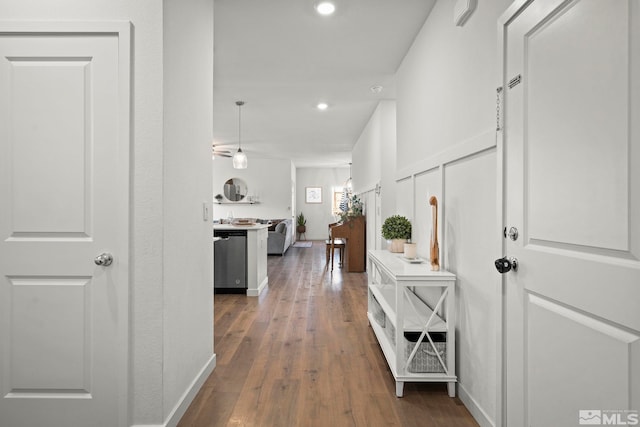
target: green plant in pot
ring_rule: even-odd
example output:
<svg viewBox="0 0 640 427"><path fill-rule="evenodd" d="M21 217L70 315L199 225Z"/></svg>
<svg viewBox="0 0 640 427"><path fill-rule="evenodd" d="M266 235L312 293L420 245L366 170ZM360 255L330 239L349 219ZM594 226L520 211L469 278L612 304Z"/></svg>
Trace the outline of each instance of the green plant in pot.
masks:
<svg viewBox="0 0 640 427"><path fill-rule="evenodd" d="M393 215L385 220L382 226L382 235L386 240L390 241L389 252L400 253L404 251L404 243L408 241L411 237L412 226L410 221L406 217L399 215Z"/></svg>
<svg viewBox="0 0 640 427"><path fill-rule="evenodd" d="M339 215L339 222L346 222L353 218L363 216L363 212L364 208L362 201L358 198L359 197L355 195L351 197L346 197L345 204L341 208L341 212Z"/></svg>
<svg viewBox="0 0 640 427"><path fill-rule="evenodd" d="M296 226L297 224L296 231L299 233L305 233L306 231L306 219L303 214L302 211L296 218Z"/></svg>

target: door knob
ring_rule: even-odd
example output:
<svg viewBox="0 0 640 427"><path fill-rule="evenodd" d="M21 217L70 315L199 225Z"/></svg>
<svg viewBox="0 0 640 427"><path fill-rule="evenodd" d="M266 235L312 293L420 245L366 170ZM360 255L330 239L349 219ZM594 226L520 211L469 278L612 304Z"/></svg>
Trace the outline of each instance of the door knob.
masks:
<svg viewBox="0 0 640 427"><path fill-rule="evenodd" d="M113 260L113 256L109 253L105 253L107 252L101 254L94 258L94 263L99 266L103 266L106 267L112 264Z"/></svg>
<svg viewBox="0 0 640 427"><path fill-rule="evenodd" d="M512 270L517 271L518 267L518 260L514 257L507 258L505 255L505 257L495 260L495 266L499 273L503 274L508 272Z"/></svg>

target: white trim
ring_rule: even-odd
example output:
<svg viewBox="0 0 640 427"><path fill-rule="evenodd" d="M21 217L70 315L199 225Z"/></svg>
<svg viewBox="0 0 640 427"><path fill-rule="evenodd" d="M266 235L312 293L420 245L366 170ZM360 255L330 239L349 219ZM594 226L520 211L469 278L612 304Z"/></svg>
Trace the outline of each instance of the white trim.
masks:
<svg viewBox="0 0 640 427"><path fill-rule="evenodd" d="M118 36L123 42L130 41L131 27L131 22L127 21L0 21L0 33L20 33L24 34L31 33L63 33L72 34L76 33L85 34L118 34ZM130 43L125 44L121 43L119 45L127 50L121 53L129 53ZM129 55L126 55L126 61L129 62Z"/></svg>
<svg viewBox="0 0 640 427"><path fill-rule="evenodd" d="M503 225L503 174L502 169L503 149L501 136L496 139L496 129L492 128L459 143L430 157L398 171L396 175L396 184L410 180L412 185L413 199L412 213L414 218L416 210L415 197L416 177L426 173L436 171L439 175L440 187L439 220L441 224L446 224L447 213L443 203L446 191L446 167L454 163L495 148L497 160L496 165L497 169L496 184L496 214ZM496 369L496 418L495 423L490 420L486 413L469 394L464 387L463 382L458 382L458 392L460 398L480 425L493 427L502 426L503 414L504 385L503 381L504 377L502 364L505 359L503 352L503 314L504 306L496 318L497 329L496 334L497 345ZM448 237L447 228L443 227L439 232L441 268L449 269L446 248ZM494 296L501 306L503 305L502 281L498 281Z"/></svg>
<svg viewBox="0 0 640 427"><path fill-rule="evenodd" d="M127 259L126 270L127 295L120 335L121 360L119 371L120 383L119 402L120 412L119 417L120 425L125 426L129 424L129 401L131 360L130 355L130 339L132 335L130 317L132 292L130 287L134 282L132 266L133 242L131 224L131 215L133 211L133 205L130 198L133 193L132 182L132 171L130 155L132 147L131 120L131 81L132 77L131 64L132 22L118 22L110 24L114 29L118 27L119 71L119 140L127 142L120 145L119 159L120 177L117 184L122 192L126 195L126 209L119 209L123 216L119 220L121 224L126 224L127 236L126 243L119 249L122 259ZM102 26L100 23L90 23L93 30Z"/></svg>
<svg viewBox="0 0 640 427"><path fill-rule="evenodd" d="M499 303L499 309L496 320L496 403L495 426L503 426L506 419L506 358L505 333L506 329L504 325L506 308L503 292L506 279L503 275L497 286L496 293ZM498 134L496 129L496 212L501 229L505 228L504 189L504 145L503 130ZM496 78L496 89L502 87L500 110L502 116L496 126L504 127L504 96L505 92L504 47L504 30L503 15L498 19L497 30L497 64L498 74ZM501 239L500 253L504 255L506 248L505 239ZM514 4L521 1L515 0Z"/></svg>
<svg viewBox="0 0 640 427"><path fill-rule="evenodd" d="M496 424L492 422L487 414L477 403L471 396L460 382L458 382L458 396L465 406L469 411L476 421L481 427L496 427Z"/></svg>
<svg viewBox="0 0 640 427"><path fill-rule="evenodd" d="M497 314L496 325L496 371L497 375L496 382L496 426L503 426L506 422L507 417L506 410L506 329L504 324L506 317L506 306L503 291L507 279L503 275L496 290L500 303L500 309ZM496 78L496 88L502 87L501 119L498 126L504 129L504 99L506 83L505 79L504 30L507 20L506 16L511 13L512 8L518 4L522 4L523 0L516 0L498 20L497 29L497 63L498 74ZM497 151L496 155L497 159L496 166L497 170L496 212L498 216L501 230L505 227L504 182L504 143L503 130L496 137ZM501 238L501 255L506 252L506 241Z"/></svg>
<svg viewBox="0 0 640 427"><path fill-rule="evenodd" d="M425 172L429 171L438 167L486 150L495 146L495 132L493 128L453 146L430 157L400 170L396 171L396 182L400 181Z"/></svg>
<svg viewBox="0 0 640 427"><path fill-rule="evenodd" d="M368 192L375 191L376 187L379 184L375 183L368 183L368 184L359 189L354 188L353 191L354 194L363 194Z"/></svg>
<svg viewBox="0 0 640 427"><path fill-rule="evenodd" d="M506 374L506 315L506 308L503 290L506 283L506 277L503 276L499 287L496 292L500 299L501 310L498 314L497 324L497 355L496 359L497 371L496 421L495 426L500 427L506 425L507 415ZM525 8L534 0L514 0L499 18L497 24L497 66L496 87L503 87L501 111L504 118L504 98L506 85L505 40L506 26ZM496 200L498 217L502 228L506 227L505 202L504 145L504 136L502 131L496 136L497 158L497 195ZM506 241L501 238L501 254L506 252ZM500 125L503 130L506 123L503 118Z"/></svg>
<svg viewBox="0 0 640 427"><path fill-rule="evenodd" d="M446 248L449 235L449 232L445 226L447 219L445 202L444 204L446 189L446 177L445 164L441 164L438 169L440 186L439 190L440 192L440 200L437 207L439 210L439 219L441 226L439 231L440 235L439 251L440 267L445 270L449 268ZM467 157L466 155L464 156L453 160L449 163L452 163L457 160Z"/></svg>
<svg viewBox="0 0 640 427"><path fill-rule="evenodd" d="M246 294L247 296L256 297L260 295L263 290L267 287L268 287L268 276L267 276L258 287L258 289L247 289L247 293Z"/></svg>
<svg viewBox="0 0 640 427"><path fill-rule="evenodd" d="M459 143L428 158L414 164L401 170L396 173L396 184L410 179L413 193L412 220L416 217L415 194L415 177L437 169L440 176L440 194L441 202L439 206L440 223L444 224L446 220L446 213L442 201L445 196L445 166L463 159L491 149L497 147L497 142L495 136L495 130L491 129ZM445 269L448 268L445 249L447 237L446 229L442 229L439 234L441 267ZM498 185L500 189L498 196L499 203L502 203L502 186L500 180ZM499 180L502 176L502 173L499 169L498 174ZM500 377L497 380L500 385L503 378ZM498 398L502 399L502 393L500 390ZM498 152L498 158L502 159L502 154ZM501 354L501 344L499 340L500 352L497 354ZM501 292L497 297L502 300ZM502 330L497 331L501 336ZM500 315L498 320L503 321ZM499 372L503 369L500 367ZM500 359L497 363L501 363Z"/></svg>
<svg viewBox="0 0 640 427"><path fill-rule="evenodd" d="M163 427L175 427L183 416L189 406L193 401L198 392L201 388L216 366L216 354L213 354L210 359L206 362L204 366L194 379L174 408L163 425Z"/></svg>

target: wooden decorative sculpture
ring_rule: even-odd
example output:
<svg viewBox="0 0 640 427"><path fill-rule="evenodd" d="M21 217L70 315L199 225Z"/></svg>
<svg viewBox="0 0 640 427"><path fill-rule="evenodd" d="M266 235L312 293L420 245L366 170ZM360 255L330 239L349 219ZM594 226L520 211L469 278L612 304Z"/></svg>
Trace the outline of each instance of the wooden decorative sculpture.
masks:
<svg viewBox="0 0 640 427"><path fill-rule="evenodd" d="M438 231L437 224L438 224L437 219L438 214L437 211L437 198L434 196L430 196L429 203L432 208L432 229L430 243L430 249L431 271L437 271L440 269L439 260L439 247L437 233L438 235L437 229Z"/></svg>

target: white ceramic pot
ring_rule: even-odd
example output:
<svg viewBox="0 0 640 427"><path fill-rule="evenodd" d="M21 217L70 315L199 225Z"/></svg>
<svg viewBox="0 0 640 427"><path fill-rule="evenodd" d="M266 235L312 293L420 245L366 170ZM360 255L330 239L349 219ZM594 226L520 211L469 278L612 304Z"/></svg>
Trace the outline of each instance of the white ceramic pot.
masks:
<svg viewBox="0 0 640 427"><path fill-rule="evenodd" d="M408 259L415 259L417 256L417 244L415 243L404 243L404 257Z"/></svg>

